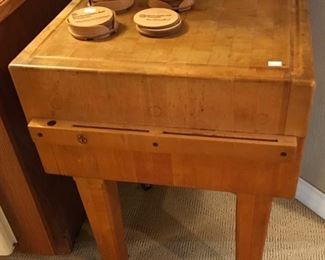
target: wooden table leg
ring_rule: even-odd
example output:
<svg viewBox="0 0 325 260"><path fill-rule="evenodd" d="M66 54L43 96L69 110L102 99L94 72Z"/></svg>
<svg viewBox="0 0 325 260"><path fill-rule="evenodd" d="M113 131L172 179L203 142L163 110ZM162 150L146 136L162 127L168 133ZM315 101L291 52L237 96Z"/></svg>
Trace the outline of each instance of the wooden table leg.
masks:
<svg viewBox="0 0 325 260"><path fill-rule="evenodd" d="M99 250L103 260L126 260L128 256L126 244L124 240L124 231L118 192L116 182L106 181L94 179L80 178L74 178L83 202L93 232L96 239Z"/></svg>
<svg viewBox="0 0 325 260"><path fill-rule="evenodd" d="M249 195L245 194L238 194L237 197L236 220L236 260L261 260L263 256L263 251L266 237L267 233L267 229L272 205L272 198L270 197Z"/></svg>

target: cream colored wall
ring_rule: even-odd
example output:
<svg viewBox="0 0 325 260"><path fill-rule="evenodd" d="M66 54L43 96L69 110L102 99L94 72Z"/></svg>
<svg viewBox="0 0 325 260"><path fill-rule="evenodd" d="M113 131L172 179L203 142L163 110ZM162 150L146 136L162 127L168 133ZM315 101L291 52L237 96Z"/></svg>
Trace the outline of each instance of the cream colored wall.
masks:
<svg viewBox="0 0 325 260"><path fill-rule="evenodd" d="M304 179L320 190L325 193L325 0L310 0L310 6L313 37L314 57L317 86L311 118L311 122L305 148L305 152L302 167L302 178Z"/></svg>

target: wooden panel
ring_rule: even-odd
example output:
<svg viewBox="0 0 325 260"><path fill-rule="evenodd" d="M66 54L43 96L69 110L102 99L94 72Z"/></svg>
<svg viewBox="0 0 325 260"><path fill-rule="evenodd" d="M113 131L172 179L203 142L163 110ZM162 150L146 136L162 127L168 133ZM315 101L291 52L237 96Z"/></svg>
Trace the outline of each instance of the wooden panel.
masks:
<svg viewBox="0 0 325 260"><path fill-rule="evenodd" d="M102 74L48 69L44 70L23 68L19 69L13 69L15 82L28 122L34 118L54 118L62 120L145 126L216 130L271 134L284 134L288 98L290 93L288 84L267 82L250 82L179 78L155 77L150 78L138 75Z"/></svg>
<svg viewBox="0 0 325 260"><path fill-rule="evenodd" d="M1 147L0 152L0 191L1 205L5 211L9 222L13 230L18 241L21 241L22 245L22 249L32 250L41 253L54 253L52 247L53 239L48 233L46 224L44 221L44 217L38 209L38 203L34 200L35 194L30 188L28 183L25 178L21 167L15 153L6 130L0 116L0 143ZM23 224L19 220L19 216L12 215L12 212L23 214ZM19 187L19 193L17 193L17 187Z"/></svg>
<svg viewBox="0 0 325 260"><path fill-rule="evenodd" d="M300 143L297 149L298 153L292 160L283 159L275 160L264 157L257 160L253 157L246 157L240 152L231 149L232 155L225 150L225 154L219 152L228 147L223 142L212 140L217 145L208 152L204 151L205 144L202 148L193 141L198 152L191 148L182 150L178 142L180 138L186 146L186 138L173 135L171 140L165 148L157 151L164 143L158 147L151 146L156 140L149 137L142 138L140 134L133 140L129 135L122 135L118 129L115 134L113 130L80 127L77 131L72 127L67 127L67 122L57 122L57 129L46 125L47 120L40 120L32 123L31 133L39 150L43 162L51 173L84 177L89 177L108 180L138 182L201 188L247 193L289 197L293 196L299 172L300 153L302 148ZM245 146L237 145L237 149L241 147L243 152L254 153L254 145L259 142L255 140L251 149L249 145ZM84 144L77 142L80 135L87 136L88 143ZM291 149L295 142L290 137L286 140L292 141L287 143ZM228 139L237 142L239 139ZM146 138L150 138L146 146ZM216 147L221 144L220 150ZM159 136L156 131L155 138ZM262 140L261 147L265 145ZM161 139L156 143L160 144Z"/></svg>
<svg viewBox="0 0 325 260"><path fill-rule="evenodd" d="M310 87L303 83L298 83L297 81L294 88L291 89L290 97L288 105L287 118L285 129L286 134L291 134L294 130L298 136L302 136L303 134L307 132L308 124L305 123L308 118L309 120L310 109L308 110L304 109L307 107L311 108L312 104L312 100L315 86ZM296 132L295 129L300 129L299 132Z"/></svg>
<svg viewBox="0 0 325 260"><path fill-rule="evenodd" d="M58 121L42 119L36 119L29 122L29 127L32 137L37 144L43 144L45 143L63 146L77 146L84 149L93 149L104 147L113 150L136 151L140 152L153 153L185 154L194 156L203 155L218 157L263 161L269 161L282 162L294 160L297 143L295 137L278 136L228 133L212 131L192 131L181 129L156 129L109 125L92 125L75 122L65 121Z"/></svg>
<svg viewBox="0 0 325 260"><path fill-rule="evenodd" d="M257 194L266 194L271 196L288 197L294 197L299 171L299 167L300 163L298 158L292 163L284 163L278 164L236 159L238 160L208 156L191 156L179 154L131 152L127 151L115 151L107 148L85 149L73 146L69 146L49 145L49 149L53 151L52 155L47 153L41 155L56 166L49 173L81 177L89 177L108 180L147 183L162 185L170 185L206 189Z"/></svg>
<svg viewBox="0 0 325 260"><path fill-rule="evenodd" d="M84 211L74 183L70 178L63 178L59 176L49 176L45 174L36 150L27 130L25 117L23 112L8 70L8 64L44 27L70 0L26 0L21 6L0 22L0 37L1 41L0 48L1 57L0 62L0 116L10 140L10 145L15 150L16 162L11 161L13 170L7 168L0 172L0 195L1 204L18 240L18 250L30 253L41 254L54 254L70 252L77 233L84 219ZM7 0L9 5L19 1ZM4 156L0 160L6 160Z"/></svg>

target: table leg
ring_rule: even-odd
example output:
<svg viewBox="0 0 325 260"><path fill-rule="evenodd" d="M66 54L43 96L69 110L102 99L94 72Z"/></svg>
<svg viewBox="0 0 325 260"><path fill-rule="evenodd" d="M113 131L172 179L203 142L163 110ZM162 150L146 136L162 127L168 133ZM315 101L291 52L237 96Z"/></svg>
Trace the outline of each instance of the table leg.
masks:
<svg viewBox="0 0 325 260"><path fill-rule="evenodd" d="M118 192L116 182L106 181L94 179L80 178L74 178L78 188L81 197L93 232L96 239L99 250L103 260L126 260L128 256L126 244L124 240L124 231Z"/></svg>
<svg viewBox="0 0 325 260"><path fill-rule="evenodd" d="M236 260L261 260L263 256L263 251L266 237L267 233L267 229L272 205L272 198L264 196L258 196L243 194L237 194L236 222Z"/></svg>

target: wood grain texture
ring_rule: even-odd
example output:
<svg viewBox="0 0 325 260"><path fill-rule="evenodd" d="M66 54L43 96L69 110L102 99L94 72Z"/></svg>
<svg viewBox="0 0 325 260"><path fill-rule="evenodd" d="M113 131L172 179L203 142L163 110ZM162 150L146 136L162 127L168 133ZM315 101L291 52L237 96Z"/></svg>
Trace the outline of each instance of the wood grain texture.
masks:
<svg viewBox="0 0 325 260"><path fill-rule="evenodd" d="M54 126L47 126L48 119L34 120L30 123L31 135L36 144L44 166L49 173L95 178L107 180L136 182L199 188L256 194L263 194L271 196L294 197L301 158L302 140L298 140L297 147L295 137L283 137L283 144L266 144L258 140L277 138L277 136L257 135L240 135L233 133L223 133L225 139L213 139L191 136L180 136L181 129L177 129L178 134L161 137L157 128L148 133L120 130L105 129L104 125L93 127L72 127L73 123L58 120ZM281 151L286 151L289 158L281 157ZM80 137L86 138L86 143L80 143ZM244 138L252 138L249 140L241 140L239 144L239 137ZM294 156L290 159L290 155L294 150ZM252 140L253 137L261 139ZM155 142L158 146L153 145Z"/></svg>
<svg viewBox="0 0 325 260"><path fill-rule="evenodd" d="M0 0L0 22L5 19L21 5L22 5L25 0Z"/></svg>
<svg viewBox="0 0 325 260"><path fill-rule="evenodd" d="M253 133L276 134L283 134L285 128L288 93L289 93L287 84L281 83L277 84L264 82L240 82L176 77L158 76L147 77L143 75L94 73L83 71L64 71L60 70L23 68L13 69L15 82L25 110L28 122L34 118L54 118L64 120L100 123L121 124L144 126L232 131ZM95 101L96 107L91 106Z"/></svg>
<svg viewBox="0 0 325 260"><path fill-rule="evenodd" d="M21 247L36 252L43 253L54 253L52 247L53 237L49 236L46 224L43 220L42 212L39 211L39 206L35 197L34 191L30 189L29 184L27 183L11 142L0 116L0 143L1 147L0 152L0 193L1 205L7 213L8 220L11 225L16 237L18 241L22 243ZM23 212L24 224L20 223L19 217L12 215L12 212ZM19 187L19 194L15 187ZM3 203L5 199L8 203Z"/></svg>
<svg viewBox="0 0 325 260"><path fill-rule="evenodd" d="M236 221L236 260L261 260L263 256L263 251L265 240L267 235L267 231L268 223L271 211L272 203L272 198L270 197L257 196L242 194L237 194Z"/></svg>
<svg viewBox="0 0 325 260"><path fill-rule="evenodd" d="M0 203L5 212L18 240L18 250L30 253L51 255L70 252L77 233L84 219L84 211L74 183L70 178L62 178L55 176L46 176L43 169L35 147L29 135L26 125L26 120L8 70L8 64L44 27L69 1L65 0L26 0L22 5L0 22L0 37L1 41L0 50L0 116L17 160L10 160L13 171L8 167L0 173L1 180L0 185ZM6 154L0 159L6 161ZM17 2L8 0L9 4Z"/></svg>
<svg viewBox="0 0 325 260"><path fill-rule="evenodd" d="M118 34L104 41L92 42L78 41L69 34L65 19L75 9L85 3L75 0L11 63L10 68L33 137L45 168L51 173L72 176L76 179L98 243L104 258L117 257L125 258L124 250L116 249L116 241L121 241L120 232L101 230L99 226L110 226L115 220L120 231L120 212L115 215L111 210L113 204L118 207L114 181L124 181L209 189L238 193L237 222L238 238L237 259L261 259L272 197L277 196L290 198L294 196L298 177L303 143L306 132L314 87L309 28L308 0L256 0L198 1L192 11L181 15L185 23L184 30L174 37L159 39L146 38L138 34L132 21L133 14L146 6L146 0L138 1L128 13L118 16L118 20L123 26ZM268 60L282 61L283 66L278 68L268 67ZM283 140L277 145L267 143L259 138ZM281 149L286 149L288 159L278 157ZM58 124L51 128L45 124L50 118ZM96 206L101 213L106 206L109 212L96 216ZM104 250L104 239L111 250ZM211 133L219 137L212 140ZM111 193L112 201L107 200Z"/></svg>
<svg viewBox="0 0 325 260"><path fill-rule="evenodd" d="M158 72L174 76L186 73L186 76L215 77L219 78L243 74L261 79L264 77L268 79L289 79L286 69L292 69L292 63L290 53L295 46L290 34L296 29L302 29L294 20L300 10L292 12L291 8L302 8L293 1L257 1L245 0L239 5L236 0L215 2L211 1L197 2L194 10L181 15L188 25L188 31L171 39L151 39L145 38L138 34L132 20L133 14L147 6L145 1L137 1L136 5L127 14L119 16L119 20L128 29L116 37L107 41L96 43L97 47L90 42L78 42L69 35L64 19L74 9L83 4L81 1L75 0L61 14L34 43L28 47L28 52L23 53L16 61L34 65L42 60L46 59L46 64L59 65L65 57L69 57L64 64L80 68L91 68L96 67L103 70L116 71L120 68L129 72L144 72L150 69L150 73ZM281 58L285 65L283 69L267 70L267 60L277 60ZM216 63L213 57L217 58L219 54L225 52L229 54L230 61ZM82 59L89 59L89 64L83 64ZM85 50L91 46L93 47L91 54ZM259 63L249 61L257 58L261 59ZM56 39L59 46L51 45ZM293 61L301 65L303 60ZM280 40L284 40L283 44L277 44ZM202 70L196 66L202 64ZM185 66L188 70L180 70ZM203 75L198 73L206 71ZM114 69L114 65L120 65ZM57 28L54 33L53 27ZM46 36L51 35L50 39Z"/></svg>
<svg viewBox="0 0 325 260"><path fill-rule="evenodd" d="M230 158L209 156L202 155L194 156L183 154L153 153L148 153L125 151L113 151L108 148L85 149L81 149L77 147L57 146L46 146L46 149L50 149L51 153L43 153L41 154L53 163L54 168L49 169L52 173L77 176L82 177L90 177L110 180L157 184L160 185L169 185L234 192L238 191L255 194L265 194L271 196L275 196L292 198L295 193L297 181L299 174L299 158L293 163L284 163L278 164L263 162L249 161Z"/></svg>
<svg viewBox="0 0 325 260"><path fill-rule="evenodd" d="M34 119L29 124L30 133L35 143L54 145L83 147L89 149L94 149L104 147L112 150L129 151L136 151L152 153L168 153L194 155L192 156L203 155L225 157L258 161L279 162L277 163L293 161L296 155L297 142L297 138L289 136L246 134L221 132L219 131L191 131L187 129L150 128L132 127L120 125L95 125L83 124L79 122L59 121L55 121L55 125L51 125L52 120L48 119Z"/></svg>
<svg viewBox="0 0 325 260"><path fill-rule="evenodd" d="M127 260L128 256L126 245L124 238L124 232L121 211L117 186L116 182L111 182L93 179L75 178L75 180L88 216L95 237L103 260Z"/></svg>
<svg viewBox="0 0 325 260"><path fill-rule="evenodd" d="M239 5L236 1L210 1L198 1L193 11L183 14L187 29L175 37L160 39L146 38L138 34L132 21L133 14L146 5L145 1L139 1L129 12L118 17L120 23L124 25L124 30L114 37L102 42L80 42L70 36L65 21L70 12L79 6L79 1L73 1L29 47L11 63L11 69L28 121L38 117L49 118L53 117L64 120L91 121L98 123L125 124L188 128L214 129L228 131L305 136L314 85L312 62L311 55L307 1L256 1L246 0ZM267 60L281 60L285 65L280 68L271 68L267 66ZM96 100L96 110L90 105ZM92 91L95 85L96 91Z"/></svg>

